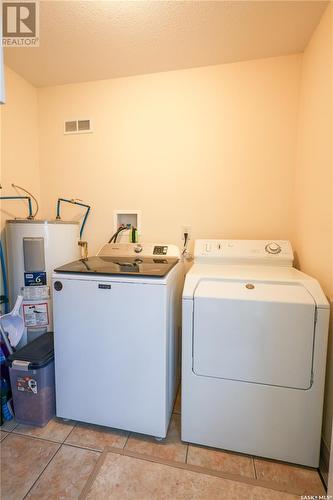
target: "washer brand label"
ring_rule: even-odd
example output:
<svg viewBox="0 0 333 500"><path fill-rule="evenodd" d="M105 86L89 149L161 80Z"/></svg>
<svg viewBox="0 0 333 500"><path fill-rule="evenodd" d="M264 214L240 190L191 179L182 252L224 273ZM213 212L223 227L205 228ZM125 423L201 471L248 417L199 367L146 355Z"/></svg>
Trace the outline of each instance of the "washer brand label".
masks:
<svg viewBox="0 0 333 500"><path fill-rule="evenodd" d="M46 276L46 272L34 272L32 273L24 273L24 278L25 286L33 286L46 285L47 283Z"/></svg>
<svg viewBox="0 0 333 500"><path fill-rule="evenodd" d="M111 289L111 285L105 284L98 284L98 288L103 289Z"/></svg>

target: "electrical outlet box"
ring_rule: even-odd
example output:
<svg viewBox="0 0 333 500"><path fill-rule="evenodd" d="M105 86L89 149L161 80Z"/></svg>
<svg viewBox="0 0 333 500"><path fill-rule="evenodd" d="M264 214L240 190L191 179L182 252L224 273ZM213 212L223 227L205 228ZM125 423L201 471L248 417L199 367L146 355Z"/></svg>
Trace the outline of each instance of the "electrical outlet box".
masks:
<svg viewBox="0 0 333 500"><path fill-rule="evenodd" d="M185 240L184 234L187 233L188 235L188 242L192 237L192 227L189 225L183 225L181 228L181 239L184 240Z"/></svg>

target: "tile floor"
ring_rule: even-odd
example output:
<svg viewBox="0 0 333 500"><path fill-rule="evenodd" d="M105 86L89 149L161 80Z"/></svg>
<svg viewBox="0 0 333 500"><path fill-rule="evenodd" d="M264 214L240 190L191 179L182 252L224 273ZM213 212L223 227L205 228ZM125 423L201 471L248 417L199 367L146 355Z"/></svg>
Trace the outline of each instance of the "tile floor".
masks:
<svg viewBox="0 0 333 500"><path fill-rule="evenodd" d="M178 396L175 406L167 438L161 443L150 437L113 429L68 421L55 418L45 428L35 428L10 422L1 427L1 500L82 498L94 500L105 499L153 500L166 499L210 500L219 499L299 499L301 495L324 495L325 491L320 478L316 470L185 443L180 440L180 400Z"/></svg>

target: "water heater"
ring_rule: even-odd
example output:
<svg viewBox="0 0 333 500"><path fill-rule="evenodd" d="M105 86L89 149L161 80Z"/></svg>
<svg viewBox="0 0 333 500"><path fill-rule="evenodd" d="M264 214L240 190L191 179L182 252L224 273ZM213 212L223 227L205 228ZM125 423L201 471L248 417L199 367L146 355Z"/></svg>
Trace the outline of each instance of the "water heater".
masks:
<svg viewBox="0 0 333 500"><path fill-rule="evenodd" d="M80 258L80 250L78 245L79 237L79 222L73 222L19 219L6 221L6 241L8 268L9 300L12 308L19 294L23 295L24 299L22 312L28 332L28 337L32 340L34 332L51 331L53 327L52 314L52 295L51 279L52 273L55 268Z"/></svg>

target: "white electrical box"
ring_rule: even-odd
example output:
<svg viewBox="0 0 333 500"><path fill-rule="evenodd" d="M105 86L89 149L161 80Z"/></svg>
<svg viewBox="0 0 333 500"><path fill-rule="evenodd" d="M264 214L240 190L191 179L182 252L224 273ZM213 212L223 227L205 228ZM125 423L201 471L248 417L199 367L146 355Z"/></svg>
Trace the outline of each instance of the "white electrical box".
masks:
<svg viewBox="0 0 333 500"><path fill-rule="evenodd" d="M141 232L141 211L137 210L114 210L114 232L119 228L119 226L123 225L127 226L128 224L129 229L133 227L137 229L139 235ZM128 231L124 231L118 235L118 241L128 241Z"/></svg>

